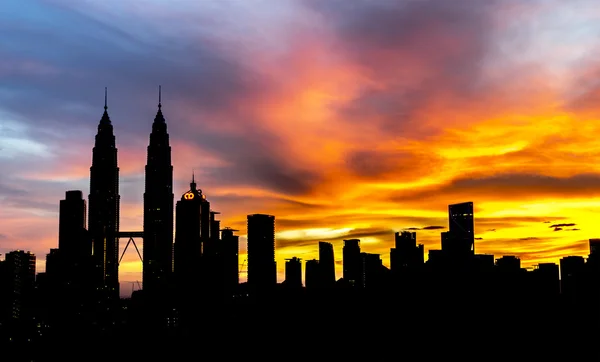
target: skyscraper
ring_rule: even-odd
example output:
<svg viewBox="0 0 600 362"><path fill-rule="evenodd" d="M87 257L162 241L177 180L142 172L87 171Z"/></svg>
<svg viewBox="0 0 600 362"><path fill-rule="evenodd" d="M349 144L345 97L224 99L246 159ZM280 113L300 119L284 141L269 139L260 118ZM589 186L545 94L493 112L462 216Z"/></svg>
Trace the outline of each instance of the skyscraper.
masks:
<svg viewBox="0 0 600 362"><path fill-rule="evenodd" d="M469 254L473 255L475 251L474 238L474 221L473 202L465 202L463 203L448 205L449 223L449 242L452 244L451 251L458 254Z"/></svg>
<svg viewBox="0 0 600 362"><path fill-rule="evenodd" d="M248 284L253 290L258 291L270 289L277 284L277 276L275 256L275 217L271 215L259 214L247 215L247 234Z"/></svg>
<svg viewBox="0 0 600 362"><path fill-rule="evenodd" d="M307 289L319 288L323 287L322 282L322 276L319 261L320 260L314 259L306 261L305 269L305 285Z"/></svg>
<svg viewBox="0 0 600 362"><path fill-rule="evenodd" d="M181 287L191 289L193 285L198 283L200 271L200 261L202 254L201 223L201 216L202 204L206 202L205 197L198 188L193 178L189 190L182 195L181 200L177 201L176 207L175 242L174 269L177 281Z"/></svg>
<svg viewBox="0 0 600 362"><path fill-rule="evenodd" d="M221 236L223 268L224 286L226 291L235 291L239 283L239 236L233 234L235 230L230 228L226 228L222 230Z"/></svg>
<svg viewBox="0 0 600 362"><path fill-rule="evenodd" d="M147 163L145 169L145 183L143 229L144 234L143 247L143 289L150 292L154 292L167 287L169 278L173 270L173 234L174 198L172 185L173 181L173 168L171 162L171 148L169 144L169 135L167 131L167 125L161 109L161 94L159 86L159 97L158 110L153 123L147 153Z"/></svg>
<svg viewBox="0 0 600 362"><path fill-rule="evenodd" d="M362 259L359 239L350 239L344 240L343 253L343 277L345 281L351 285L359 287L363 287L363 263Z"/></svg>
<svg viewBox="0 0 600 362"><path fill-rule="evenodd" d="M416 232L403 231L395 233L395 248L392 248L390 252L390 264L392 272L396 274L421 266L424 262L424 247L422 243L417 245Z"/></svg>
<svg viewBox="0 0 600 362"><path fill-rule="evenodd" d="M89 239L86 227L86 203L82 192L78 190L67 191L65 199L60 201L59 226L59 251L58 272L62 282L69 286L80 287L83 282L87 282L87 265L92 254L92 246Z"/></svg>
<svg viewBox="0 0 600 362"><path fill-rule="evenodd" d="M119 170L117 162L117 151L115 138L111 121L107 112L107 99L105 90L105 99L104 112L99 124L92 155L92 164L90 171L89 218L88 230L91 238L94 262L94 283L96 287L108 293L110 298L119 298L118 259L119 246L118 242L120 202L119 189Z"/></svg>
<svg viewBox="0 0 600 362"><path fill-rule="evenodd" d="M294 257L290 259L286 259L285 268L285 286L292 288L302 288L302 270L301 259L297 258L298 257Z"/></svg>
<svg viewBox="0 0 600 362"><path fill-rule="evenodd" d="M18 319L31 318L33 311L32 306L34 295L35 281L36 259L34 254L20 250L8 252L4 261L6 270L8 273L8 295L1 296L8 299L11 307L10 313L13 319Z"/></svg>
<svg viewBox="0 0 600 362"><path fill-rule="evenodd" d="M328 242L319 241L319 267L321 270L322 285L331 286L335 284L336 280L334 255L333 244Z"/></svg>

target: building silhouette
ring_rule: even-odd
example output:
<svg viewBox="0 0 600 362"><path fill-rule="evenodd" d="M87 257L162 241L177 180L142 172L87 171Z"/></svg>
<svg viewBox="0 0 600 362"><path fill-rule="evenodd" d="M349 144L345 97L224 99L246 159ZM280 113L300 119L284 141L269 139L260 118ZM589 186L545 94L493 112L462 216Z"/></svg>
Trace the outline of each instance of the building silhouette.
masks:
<svg viewBox="0 0 600 362"><path fill-rule="evenodd" d="M8 314L8 319L19 320L26 320L32 317L35 288L36 272L36 256L30 252L21 250L16 250L6 254L3 267L5 274L5 286L3 292L7 302L8 310L4 312Z"/></svg>
<svg viewBox="0 0 600 362"><path fill-rule="evenodd" d="M174 210L173 179L173 167L171 161L171 148L169 144L169 135L167 131L167 125L161 109L161 97L159 88L159 99L158 110L152 125L152 130L147 151L147 163L145 169L145 182L143 228L144 239L143 244L143 290L152 293L168 288L169 279L173 270L173 224Z"/></svg>
<svg viewBox="0 0 600 362"><path fill-rule="evenodd" d="M176 220L174 250L174 270L176 281L179 288L193 290L192 286L199 282L201 275L202 242L201 233L201 223L202 207L206 202L201 190L198 189L194 179L192 179L189 190L184 193L176 205Z"/></svg>
<svg viewBox="0 0 600 362"><path fill-rule="evenodd" d="M343 278L350 286L361 287L364 285L363 263L363 259L361 255L360 240L358 239L350 239L344 240L343 253Z"/></svg>
<svg viewBox="0 0 600 362"><path fill-rule="evenodd" d="M308 289L322 288L323 287L322 283L323 279L319 260L315 259L307 260L305 264L305 287Z"/></svg>
<svg viewBox="0 0 600 362"><path fill-rule="evenodd" d="M581 256L568 256L560 259L560 268L561 290L562 294L571 299L576 300L582 297L583 290L585 287L584 283L585 263L585 259Z"/></svg>
<svg viewBox="0 0 600 362"><path fill-rule="evenodd" d="M424 244L417 244L416 232L403 231L401 232L396 232L394 236L395 247L390 250L390 268L393 273L397 275L409 272L421 267L424 263Z"/></svg>
<svg viewBox="0 0 600 362"><path fill-rule="evenodd" d="M67 286L75 290L79 290L88 284L88 278L93 270L91 267L92 245L86 226L87 220L86 216L87 214L86 203L82 191L78 190L66 191L65 199L60 201L59 214L58 263L59 265L56 273L60 275L61 282Z"/></svg>
<svg viewBox="0 0 600 362"><path fill-rule="evenodd" d="M474 238L474 225L473 202L463 202L465 203L452 204L448 206L449 230L444 235L442 241L442 249L448 252L454 256L463 256L474 255L475 251Z"/></svg>
<svg viewBox="0 0 600 362"><path fill-rule="evenodd" d="M112 124L107 111L106 89L105 98L104 112L99 124L92 155L92 165L90 169L89 216L88 229L92 244L94 261L94 283L97 289L111 299L119 299L118 259L119 247L118 241L120 200L119 189L119 170L117 160L117 151L115 137Z"/></svg>
<svg viewBox="0 0 600 362"><path fill-rule="evenodd" d="M286 259L285 268L285 283L286 287L291 288L295 288L297 289L302 288L302 266L301 259L295 257L289 258L291 259Z"/></svg>
<svg viewBox="0 0 600 362"><path fill-rule="evenodd" d="M221 244L222 256L223 278L223 286L225 291L229 294L235 293L239 283L239 236L234 234L235 230L227 227L221 230Z"/></svg>
<svg viewBox="0 0 600 362"><path fill-rule="evenodd" d="M253 214L247 216L247 249L248 271L247 281L251 289L258 292L274 288L277 283L277 274L275 256L275 217L271 215L261 214Z"/></svg>
<svg viewBox="0 0 600 362"><path fill-rule="evenodd" d="M332 287L336 281L335 266L334 251L332 243L320 241L318 245L319 245L319 263L321 283L325 286Z"/></svg>

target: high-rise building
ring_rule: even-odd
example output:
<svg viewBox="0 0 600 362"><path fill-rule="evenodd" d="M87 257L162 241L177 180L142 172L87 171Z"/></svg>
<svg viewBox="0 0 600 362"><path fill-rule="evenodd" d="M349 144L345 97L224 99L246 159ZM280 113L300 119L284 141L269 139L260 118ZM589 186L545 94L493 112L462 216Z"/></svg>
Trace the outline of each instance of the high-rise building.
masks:
<svg viewBox="0 0 600 362"><path fill-rule="evenodd" d="M247 215L247 238L248 284L251 289L255 291L268 290L274 287L277 283L277 273L275 257L275 217L272 215L258 214Z"/></svg>
<svg viewBox="0 0 600 362"><path fill-rule="evenodd" d="M16 319L32 318L32 312L35 284L36 258L34 254L20 250L16 250L6 254L4 264L6 274L7 272L8 290L8 295L2 297L8 297L10 308L9 314L11 318Z"/></svg>
<svg viewBox="0 0 600 362"><path fill-rule="evenodd" d="M392 248L390 252L390 266L393 273L397 274L410 269L414 269L424 264L424 247L422 243L417 245L416 232L403 231L395 233L395 248Z"/></svg>
<svg viewBox="0 0 600 362"><path fill-rule="evenodd" d="M216 220L216 215L220 214L220 212L214 211L210 211L210 234L209 236L210 240L213 240L217 242L220 240L220 220Z"/></svg>
<svg viewBox="0 0 600 362"><path fill-rule="evenodd" d="M230 228L226 228L221 231L221 249L223 268L223 279L225 291L235 291L239 283L239 236L233 234L235 230Z"/></svg>
<svg viewBox="0 0 600 362"><path fill-rule="evenodd" d="M143 290L150 292L161 291L168 287L168 282L173 270L173 219L174 215L173 174L173 167L171 161L171 148L169 144L169 135L167 131L167 125L161 109L161 96L159 87L159 99L158 110L153 123L147 150L147 163L145 169L145 183L143 229L144 236L143 245Z"/></svg>
<svg viewBox="0 0 600 362"><path fill-rule="evenodd" d="M83 198L83 193L78 190L66 191L65 199L60 201L59 214L59 248L64 255L76 257L87 249L88 245L83 245L83 233L86 228L86 202ZM91 244L89 252L91 255Z"/></svg>
<svg viewBox="0 0 600 362"><path fill-rule="evenodd" d="M297 258L298 257L294 257L286 260L285 267L285 283L286 287L295 288L302 288L302 270L301 259Z"/></svg>
<svg viewBox="0 0 600 362"><path fill-rule="evenodd" d="M576 299L581 297L585 288L585 281L584 277L585 267L585 259L581 256L567 256L560 259L560 268L561 294L562 294L569 298Z"/></svg>
<svg viewBox="0 0 600 362"><path fill-rule="evenodd" d="M328 242L319 241L319 266L321 270L321 276L323 285L331 286L335 284L336 280L334 255L333 244Z"/></svg>
<svg viewBox="0 0 600 362"><path fill-rule="evenodd" d="M362 287L364 283L363 276L363 262L361 254L360 243L360 239L350 239L344 240L343 253L343 277L345 281L351 285L358 287Z"/></svg>
<svg viewBox="0 0 600 362"><path fill-rule="evenodd" d="M305 269L305 285L307 289L319 288L323 286L321 285L322 278L321 271L319 265L319 260L315 259L306 261Z"/></svg>
<svg viewBox="0 0 600 362"><path fill-rule="evenodd" d="M380 287L383 279L383 266L382 261L379 254L361 252L362 265L362 287L369 288Z"/></svg>
<svg viewBox="0 0 600 362"><path fill-rule="evenodd" d="M78 190L67 191L65 199L60 201L59 226L59 263L60 272L63 283L74 287L81 287L83 282L87 282L88 272L90 271L88 267L92 253L92 247L86 227L86 203L82 192Z"/></svg>
<svg viewBox="0 0 600 362"><path fill-rule="evenodd" d="M117 151L115 138L111 121L107 112L106 91L105 89L105 99L104 112L99 124L92 155L92 164L90 171L89 218L88 230L92 243L93 257L95 266L94 275L94 283L96 287L106 292L108 296L114 299L119 299L118 257L119 249L118 239L120 202L119 189L119 170L117 162Z"/></svg>
<svg viewBox="0 0 600 362"><path fill-rule="evenodd" d="M474 238L474 223L473 202L466 202L462 203L448 205L449 223L449 228L450 246L449 251L453 254L473 255L475 251Z"/></svg>
<svg viewBox="0 0 600 362"><path fill-rule="evenodd" d="M184 193L176 205L176 214L175 237L174 248L175 252L174 259L174 270L177 282L181 287L191 289L199 282L200 274L202 250L201 227L201 213L203 203L207 203L205 195L203 195L201 190L197 188L194 178L190 184L190 189Z"/></svg>

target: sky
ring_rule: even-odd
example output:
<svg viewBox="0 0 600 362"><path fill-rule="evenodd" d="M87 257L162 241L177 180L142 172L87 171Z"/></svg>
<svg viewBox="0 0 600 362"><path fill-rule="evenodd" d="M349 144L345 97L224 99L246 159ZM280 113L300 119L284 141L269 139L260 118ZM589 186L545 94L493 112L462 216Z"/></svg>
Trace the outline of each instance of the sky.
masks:
<svg viewBox="0 0 600 362"><path fill-rule="evenodd" d="M175 200L187 191L192 174L222 220L221 225L240 230L240 265L245 259L246 215L256 213L275 214L279 281L283 280L285 258L318 259L318 240L332 242L340 278L343 239L360 238L363 252L379 253L387 266L395 231L415 230L426 251L440 248L440 233L448 228L448 204L473 201L475 209L476 253L520 256L524 268L558 260L565 255L588 255L588 239L600 236L600 65L600 7L595 0L461 0L350 1L322 0L129 0L3 0L0 6L0 171L0 254L22 248L38 255L37 271L45 271L45 254L57 246L59 201L68 189L89 192L89 169L94 138L104 105L104 87L108 87L108 110L115 131L119 156L122 230L141 230L146 148L158 101L158 86L162 85L162 109L167 121L173 153ZM128 249L120 268L121 287L125 294L141 282L141 264L134 249Z"/></svg>

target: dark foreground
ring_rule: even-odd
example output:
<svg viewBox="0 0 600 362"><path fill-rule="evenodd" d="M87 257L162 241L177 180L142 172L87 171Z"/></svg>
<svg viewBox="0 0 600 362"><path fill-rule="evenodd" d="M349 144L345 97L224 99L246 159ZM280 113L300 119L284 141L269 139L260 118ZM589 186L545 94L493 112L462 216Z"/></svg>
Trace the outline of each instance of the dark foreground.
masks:
<svg viewBox="0 0 600 362"><path fill-rule="evenodd" d="M317 297L292 293L275 298L243 299L229 303L193 300L176 311L147 303L137 304L125 300L119 318L104 324L87 325L79 321L62 322L48 327L32 339L25 331L20 336L16 326L3 325L1 361L211 361L240 359L290 361L350 360L381 361L428 359L446 360L511 361L552 359L585 360L597 361L600 356L600 306L557 298L538 300L469 298L450 295L404 298L388 295L369 296L351 295L322 295Z"/></svg>

